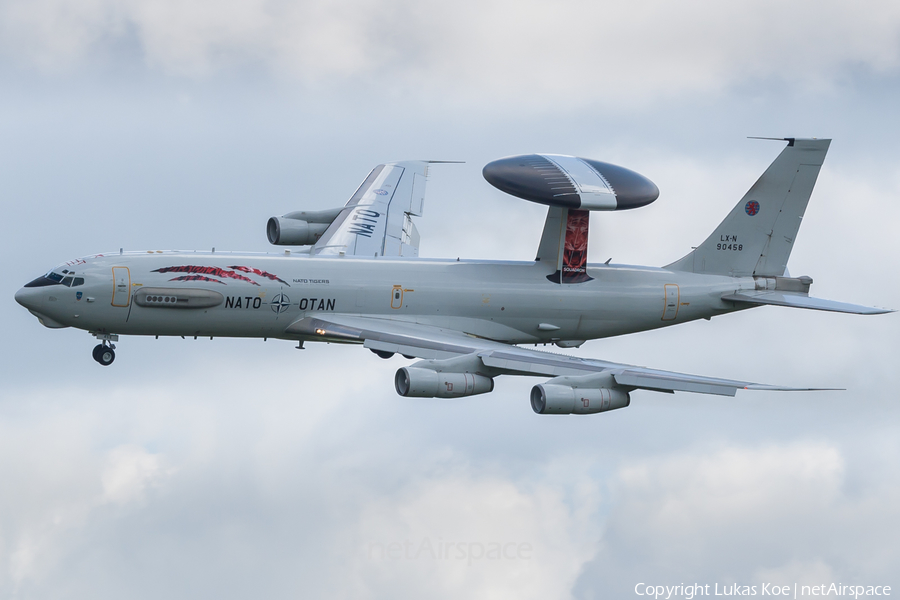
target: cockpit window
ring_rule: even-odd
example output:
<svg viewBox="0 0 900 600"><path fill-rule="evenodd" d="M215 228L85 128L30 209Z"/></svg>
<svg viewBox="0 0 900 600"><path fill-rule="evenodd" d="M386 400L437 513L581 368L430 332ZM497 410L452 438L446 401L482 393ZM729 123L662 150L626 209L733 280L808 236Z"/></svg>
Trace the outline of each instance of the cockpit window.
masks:
<svg viewBox="0 0 900 600"><path fill-rule="evenodd" d="M42 287L54 285L59 285L60 281L55 280L48 277L49 276L44 275L44 276L39 277L28 283L23 287L29 288Z"/></svg>
<svg viewBox="0 0 900 600"><path fill-rule="evenodd" d="M73 272L63 269L62 274L51 270L50 272L28 283L23 287L43 287L53 285L64 285L68 287L75 287L83 285L85 281L83 277L75 277Z"/></svg>

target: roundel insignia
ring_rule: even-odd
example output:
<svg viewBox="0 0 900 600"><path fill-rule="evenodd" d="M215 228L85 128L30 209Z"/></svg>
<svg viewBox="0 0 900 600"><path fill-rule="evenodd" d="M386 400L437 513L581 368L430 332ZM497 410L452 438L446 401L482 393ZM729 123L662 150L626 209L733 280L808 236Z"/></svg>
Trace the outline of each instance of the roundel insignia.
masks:
<svg viewBox="0 0 900 600"><path fill-rule="evenodd" d="M745 207L745 212L750 216L754 216L760 211L760 205L757 201L753 200L747 203Z"/></svg>
<svg viewBox="0 0 900 600"><path fill-rule="evenodd" d="M377 189L373 191L375 194L383 196L388 194L388 192L386 190L382 189Z"/></svg>
<svg viewBox="0 0 900 600"><path fill-rule="evenodd" d="M270 303L273 311L277 313L281 313L287 310L290 306L290 301L288 297L284 294L278 294L272 299Z"/></svg>

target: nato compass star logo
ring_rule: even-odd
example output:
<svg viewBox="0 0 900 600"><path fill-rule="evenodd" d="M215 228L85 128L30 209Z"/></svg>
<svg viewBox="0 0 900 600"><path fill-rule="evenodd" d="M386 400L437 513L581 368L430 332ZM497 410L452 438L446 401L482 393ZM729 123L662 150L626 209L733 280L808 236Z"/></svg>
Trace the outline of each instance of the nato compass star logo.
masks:
<svg viewBox="0 0 900 600"><path fill-rule="evenodd" d="M377 189L373 191L375 194L383 196L387 195L389 193L385 190L383 189Z"/></svg>
<svg viewBox="0 0 900 600"><path fill-rule="evenodd" d="M759 212L760 208L760 204L756 200L750 201L746 204L745 208L745 212L750 216L755 216Z"/></svg>
<svg viewBox="0 0 900 600"><path fill-rule="evenodd" d="M284 294L278 294L271 300L270 304L273 311L279 314L286 311L290 306L290 301L288 297Z"/></svg>

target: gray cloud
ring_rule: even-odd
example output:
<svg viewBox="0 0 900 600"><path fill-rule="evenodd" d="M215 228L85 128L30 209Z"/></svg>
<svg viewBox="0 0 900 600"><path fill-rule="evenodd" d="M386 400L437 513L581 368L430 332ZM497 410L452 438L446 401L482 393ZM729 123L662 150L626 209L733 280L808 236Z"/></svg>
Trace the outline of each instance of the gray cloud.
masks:
<svg viewBox="0 0 900 600"><path fill-rule="evenodd" d="M847 462L839 447L811 441L752 448L710 447L625 463L615 477L616 505L609 517L597 557L584 568L578 597L633 594L636 583L679 585L697 583L756 585L820 585L824 582L870 581L887 582L893 580L896 550L878 531L895 529L899 517L894 504L899 490L891 479L872 480L865 491L846 489Z"/></svg>
<svg viewBox="0 0 900 600"><path fill-rule="evenodd" d="M151 72L201 79L228 72L260 69L276 77L296 81L320 91L335 84L361 80L391 95L410 93L478 105L487 97L499 97L532 107L600 106L630 108L695 93L717 94L750 81L772 80L814 92L825 92L843 81L854 67L875 73L896 72L900 55L900 14L893 2L879 2L863 11L841 2L762 2L715 3L619 2L595 3L572 1L555 4L551 11L542 3L501 0L449 4L355 0L336 2L200 2L96 0L92 2L11 0L3 5L6 61L23 67L62 72L121 60L123 55Z"/></svg>
<svg viewBox="0 0 900 600"><path fill-rule="evenodd" d="M13 597L54 597L65 589L73 597L243 596L254 591L270 597L508 597L602 597L628 594L637 582L807 582L819 577L890 584L894 575L898 448L895 425L872 426L872 418L884 410L856 403L869 436L862 441L854 424L826 434L821 426L846 399L796 398L787 409L782 395L732 401L637 396L634 407L603 420L543 419L527 412L527 382L504 382L498 396L447 403L400 399L382 386L369 393L370 382L385 380L383 361L342 348L321 348L300 358L271 343L248 362L227 348L193 359L171 353L177 342L129 343L129 353L155 344L153 369L125 378L100 397L88 387L50 388L29 398L6 393L3 405L3 532L4 594ZM355 377L333 366L337 360L353 360ZM491 544L507 545L507 556L486 556Z"/></svg>

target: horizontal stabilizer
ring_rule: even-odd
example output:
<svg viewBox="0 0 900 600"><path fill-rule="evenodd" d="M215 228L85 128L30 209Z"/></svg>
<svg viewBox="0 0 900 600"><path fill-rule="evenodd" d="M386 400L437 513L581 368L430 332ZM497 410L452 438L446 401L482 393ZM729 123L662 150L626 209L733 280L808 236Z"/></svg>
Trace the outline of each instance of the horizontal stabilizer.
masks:
<svg viewBox="0 0 900 600"><path fill-rule="evenodd" d="M805 294L775 291L759 290L761 291L748 291L724 295L722 299L727 301L757 305L774 305L825 311L868 315L894 312L893 310L852 304L811 297Z"/></svg>

